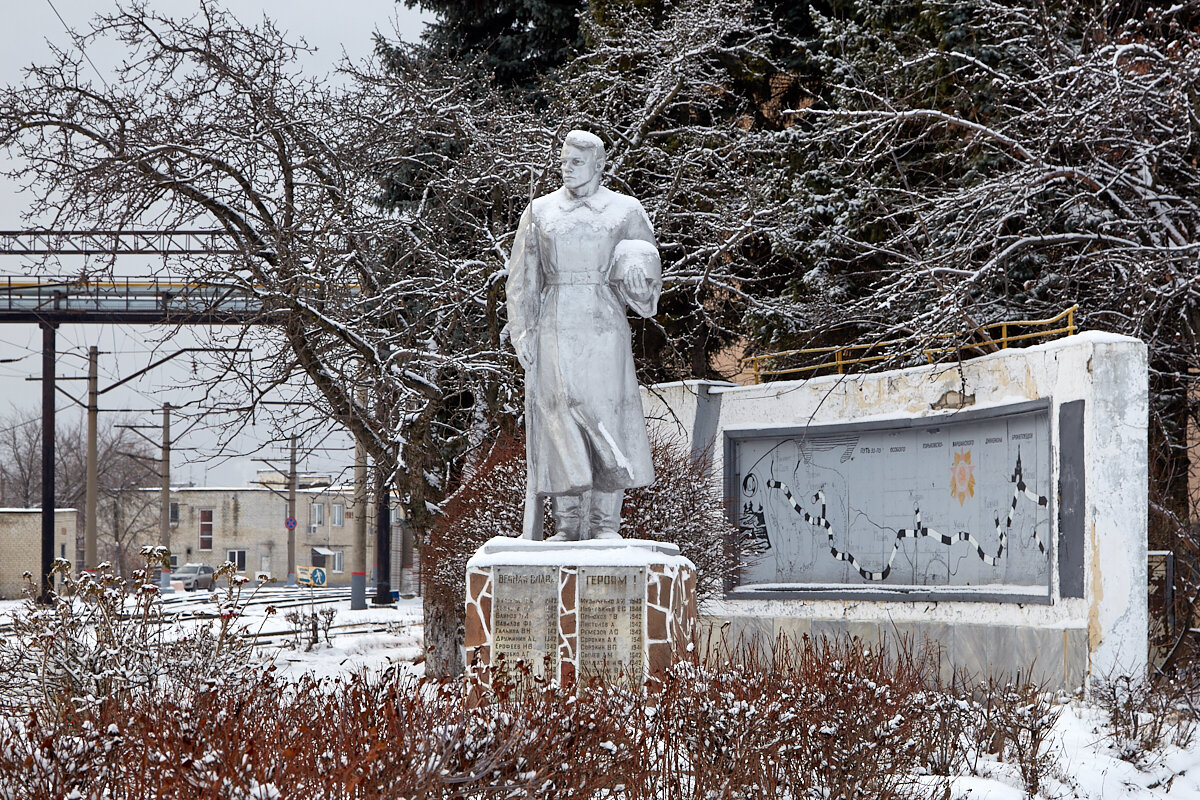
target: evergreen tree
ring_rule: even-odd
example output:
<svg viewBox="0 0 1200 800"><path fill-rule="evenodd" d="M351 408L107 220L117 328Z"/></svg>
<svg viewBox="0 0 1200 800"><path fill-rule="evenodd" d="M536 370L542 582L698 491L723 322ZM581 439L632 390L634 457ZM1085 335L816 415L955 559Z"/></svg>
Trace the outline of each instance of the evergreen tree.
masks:
<svg viewBox="0 0 1200 800"><path fill-rule="evenodd" d="M586 0L404 0L405 5L434 13L438 19L429 25L423 38L428 47L439 57L475 63L503 87L531 87L545 72L566 62L581 45L579 14L587 10ZM382 43L380 49L385 58L396 55L394 48Z"/></svg>

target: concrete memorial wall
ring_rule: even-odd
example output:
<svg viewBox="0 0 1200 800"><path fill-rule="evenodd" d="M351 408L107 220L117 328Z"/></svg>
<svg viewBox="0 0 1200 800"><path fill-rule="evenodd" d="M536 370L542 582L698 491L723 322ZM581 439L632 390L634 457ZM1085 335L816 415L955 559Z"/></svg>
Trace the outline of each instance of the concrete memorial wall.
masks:
<svg viewBox="0 0 1200 800"><path fill-rule="evenodd" d="M1010 349L966 362L866 375L844 375L750 386L696 382L661 385L643 391L644 407L652 425L714 455L730 512L753 540L753 561L702 620L724 627L726 639L773 641L780 635L833 634L928 640L941 644L946 669L961 668L977 675L1027 673L1054 686L1077 687L1089 677L1141 672L1146 665L1147 374L1145 345L1134 339L1090 332L1025 349Z"/></svg>

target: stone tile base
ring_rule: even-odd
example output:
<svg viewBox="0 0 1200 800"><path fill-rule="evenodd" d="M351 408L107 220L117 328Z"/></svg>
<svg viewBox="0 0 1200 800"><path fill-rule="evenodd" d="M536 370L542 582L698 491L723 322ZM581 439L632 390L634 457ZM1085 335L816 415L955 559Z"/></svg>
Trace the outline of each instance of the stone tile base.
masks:
<svg viewBox="0 0 1200 800"><path fill-rule="evenodd" d="M480 548L468 563L465 638L468 672L484 685L492 681L499 670L522 660L535 675L570 685L593 679L626 682L655 688L657 675L692 652L697 619L695 566L672 545L642 540L604 540L568 543L531 541L496 537Z"/></svg>

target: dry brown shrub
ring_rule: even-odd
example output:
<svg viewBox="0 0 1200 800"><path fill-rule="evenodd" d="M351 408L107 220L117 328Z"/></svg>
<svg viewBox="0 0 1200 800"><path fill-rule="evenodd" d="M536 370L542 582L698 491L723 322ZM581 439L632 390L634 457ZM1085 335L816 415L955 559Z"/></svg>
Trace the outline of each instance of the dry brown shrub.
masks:
<svg viewBox="0 0 1200 800"><path fill-rule="evenodd" d="M495 701L483 707L466 703L463 681L419 681L396 674L286 683L264 674L200 693L186 707L148 692L94 700L65 717L36 716L0 726L0 796L19 798L275 798L407 798L411 800L499 797L707 800L821 796L834 799L911 797L924 791L908 778L922 765L923 678L919 670L852 641L804 641L785 645L771 658L755 656L713 667L684 662L667 673L661 694L647 695L597 683L568 693L518 670L524 684L501 687Z"/></svg>
<svg viewBox="0 0 1200 800"><path fill-rule="evenodd" d="M682 554L695 564L698 572L697 590L700 600L721 594L750 557L750 542L728 515L720 484L714 472L710 451L690 453L685 443L661 433L650 436L656 479L652 485L629 492L622 520L622 536L670 542L679 546Z"/></svg>

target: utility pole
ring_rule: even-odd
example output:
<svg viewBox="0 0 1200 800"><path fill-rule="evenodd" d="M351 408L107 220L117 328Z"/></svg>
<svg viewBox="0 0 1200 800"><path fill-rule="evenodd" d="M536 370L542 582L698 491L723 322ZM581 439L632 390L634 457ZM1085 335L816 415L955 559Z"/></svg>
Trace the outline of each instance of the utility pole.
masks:
<svg viewBox="0 0 1200 800"><path fill-rule="evenodd" d="M97 549L97 541L98 447L97 443L98 435L98 347L90 346L88 353L88 383L86 477L84 570L95 570L98 562Z"/></svg>
<svg viewBox="0 0 1200 800"><path fill-rule="evenodd" d="M170 431L170 403L164 403L162 409L162 451L160 469L161 484L160 495L160 540L169 557L170 549L170 452L171 448ZM171 587L171 569L168 561L161 572L160 583L160 589L162 593L169 593L173 591Z"/></svg>
<svg viewBox="0 0 1200 800"><path fill-rule="evenodd" d="M365 446L356 440L355 457L355 470L354 509L355 519L351 569L351 610L366 610L366 556L367 534L367 459ZM366 389L359 389L359 403L364 409L366 404Z"/></svg>
<svg viewBox="0 0 1200 800"><path fill-rule="evenodd" d="M293 435L291 439L289 472L288 477L288 516L291 521L296 521L296 497L298 481L297 470L297 437ZM292 524L288 529L287 550L287 587L296 587L296 525Z"/></svg>
<svg viewBox="0 0 1200 800"><path fill-rule="evenodd" d="M374 605L391 605L393 601L390 589L390 557L391 541L390 518L390 490L384 470L377 466L376 473L376 503L377 519L376 542L376 592L373 601Z"/></svg>
<svg viewBox="0 0 1200 800"><path fill-rule="evenodd" d="M42 498L41 521L41 587L40 604L50 604L53 592L52 572L54 556L55 498L55 371L56 325L44 321L41 325L43 336L42 394Z"/></svg>

